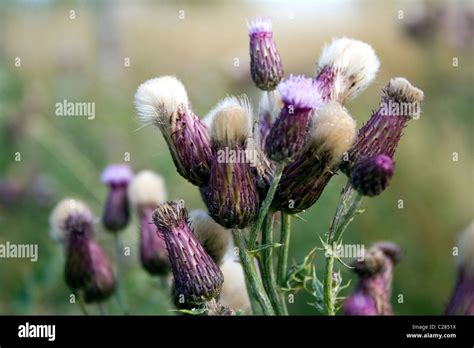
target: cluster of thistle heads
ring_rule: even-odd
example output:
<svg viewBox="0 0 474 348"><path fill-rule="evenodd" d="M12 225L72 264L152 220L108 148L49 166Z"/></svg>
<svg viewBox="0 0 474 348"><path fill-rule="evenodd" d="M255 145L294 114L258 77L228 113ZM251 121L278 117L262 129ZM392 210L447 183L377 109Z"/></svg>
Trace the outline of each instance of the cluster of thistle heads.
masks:
<svg viewBox="0 0 474 348"><path fill-rule="evenodd" d="M250 72L255 85L262 91L257 114L246 96L228 96L222 100L202 119L195 114L184 85L175 76L164 76L148 80L138 87L135 97L136 109L141 123L154 125L161 131L179 174L198 188L208 211L195 211L188 215L182 201L166 201L163 180L153 172L145 171L135 176L126 165L112 165L104 171L102 179L110 188L103 216L103 225L109 231L117 233L127 225L129 218L129 201L137 216L140 227L140 259L144 269L153 275L173 274L172 293L178 308L193 308L204 306L212 313L227 314L237 310L248 310L249 303L241 267L228 252L232 249L231 229L246 229L255 222L277 168L282 166L283 170L270 210L294 214L304 211L316 203L333 175L340 171L348 177L352 186L362 196L377 196L387 188L394 172L394 155L404 128L414 115L402 112L403 108L386 108L391 105L420 104L424 93L402 77L392 78L382 90L381 103L360 130L344 105L374 82L380 64L373 48L364 42L346 38L335 39L324 47L317 62L314 76L284 76L282 61L274 41L270 19L257 18L248 22L250 41ZM79 201L65 200L60 202L51 217L56 238L63 242L66 252L66 283L73 291L82 293L86 301L102 301L113 292L115 285L114 275L103 251L94 239L94 218L87 206ZM391 314L390 293L393 266L400 260L401 251L393 243L377 243L369 251L364 261L354 263L354 268L361 280L354 294L346 302L346 314ZM242 154L238 160L222 160L221 154L225 151ZM474 272L471 264L468 284L472 295ZM470 312L474 308L471 295Z"/></svg>

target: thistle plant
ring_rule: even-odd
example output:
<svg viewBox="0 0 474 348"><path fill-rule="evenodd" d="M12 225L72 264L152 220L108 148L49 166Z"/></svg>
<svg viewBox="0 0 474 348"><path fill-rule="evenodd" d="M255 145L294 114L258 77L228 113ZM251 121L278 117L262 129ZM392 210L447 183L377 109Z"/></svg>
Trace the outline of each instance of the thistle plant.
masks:
<svg viewBox="0 0 474 348"><path fill-rule="evenodd" d="M228 97L219 102L202 121L193 111L185 87L175 76L164 76L148 80L139 87L135 95L135 104L139 118L145 125L153 124L161 131L179 174L198 188L208 211L193 211L189 217L182 203L163 202L157 189L142 190L154 198L141 200L133 189L129 192L134 207L143 218L140 226L150 235L149 224L151 210L156 235L164 240L174 281L173 294L175 300L183 295L184 301L177 306L194 314L227 315L239 310L268 315L288 315L286 295L303 290L315 297L315 308L329 315L335 315L341 304L341 293L346 287L336 262L348 267L337 254L344 233L357 214L363 197L375 197L387 189L394 174L394 155L403 130L410 120L419 117L423 93L404 78L393 78L383 89L380 106L359 130L345 104L373 83L381 63L370 44L348 38L337 38L324 47L317 63L314 77L290 75L284 78L282 60L273 37L272 23L269 19L256 18L248 21L250 45L250 77L261 92L258 108L253 108L247 97ZM361 278L356 292L345 302L346 314L392 314L389 300L393 266L399 259L400 249L392 243L377 243L369 251L365 259L351 266ZM332 222L326 234L320 238L325 256L325 269L317 270L313 260L318 249L315 245L301 263L289 264L292 216L302 213L316 203L332 177L340 171L349 178L341 193ZM274 237L274 226L281 220L279 242ZM233 244L237 255L228 256ZM230 158L222 154L244 154ZM237 290L242 296L232 299Z"/></svg>

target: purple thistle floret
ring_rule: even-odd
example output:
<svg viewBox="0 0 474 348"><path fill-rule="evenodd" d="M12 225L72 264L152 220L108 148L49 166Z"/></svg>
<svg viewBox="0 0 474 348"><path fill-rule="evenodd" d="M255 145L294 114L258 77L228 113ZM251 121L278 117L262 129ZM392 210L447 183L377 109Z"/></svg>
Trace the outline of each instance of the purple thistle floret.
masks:
<svg viewBox="0 0 474 348"><path fill-rule="evenodd" d="M344 311L345 315L392 315L393 313L390 301L394 265L400 261L401 257L401 251L399 247L393 243L387 242L381 242L373 245L365 254L363 260L358 260L353 263L354 271L359 275L360 280L354 293L345 300L344 305Z"/></svg>
<svg viewBox="0 0 474 348"><path fill-rule="evenodd" d="M383 192L389 184L390 180L393 175L394 169L394 163L391 157L381 154L366 159L356 164L351 172L350 180L351 184L358 193L362 195L371 197L376 196Z"/></svg>
<svg viewBox="0 0 474 348"><path fill-rule="evenodd" d="M200 305L219 296L223 283L223 275L220 269L217 265L207 253L197 239L189 225L187 211L180 203L172 202L168 202L158 206L153 213L153 221L157 228L158 232L162 234L166 244L174 278L174 285L177 295L184 295L186 303L191 303L196 305Z"/></svg>
<svg viewBox="0 0 474 348"><path fill-rule="evenodd" d="M130 212L129 211L129 204L127 196L127 188L129 183L133 178L133 173L129 166L124 164L113 164L106 167L102 173L101 178L102 182L109 186L109 191L104 210L102 220L105 227L108 231L115 232L122 230L128 224Z"/></svg>
<svg viewBox="0 0 474 348"><path fill-rule="evenodd" d="M293 160L300 154L304 147L311 120L311 114L313 109L321 105L322 101L318 92L314 84L314 80L301 76L292 76L278 86L278 92L280 93L284 106L275 122L274 123L266 140L265 149L269 158L277 162L288 162Z"/></svg>
<svg viewBox="0 0 474 348"><path fill-rule="evenodd" d="M166 244L162 235L156 231L156 227L153 223L152 215L154 208L146 207L139 213L140 227L140 240L139 244L140 260L143 267L150 275L166 275L170 269L170 265L168 253L166 248Z"/></svg>
<svg viewBox="0 0 474 348"><path fill-rule="evenodd" d="M265 91L270 91L274 90L281 80L283 76L283 70L280 56L272 36L273 36L271 23L270 19L257 18L248 22L250 41L250 68L252 78L257 87Z"/></svg>
<svg viewBox="0 0 474 348"><path fill-rule="evenodd" d="M94 239L94 226L92 216L85 214L72 214L67 217L64 228L67 232L66 247L66 260L64 274L66 283L73 292L83 297L85 302L99 302L108 298L115 291L115 278L109 261L104 251Z"/></svg>

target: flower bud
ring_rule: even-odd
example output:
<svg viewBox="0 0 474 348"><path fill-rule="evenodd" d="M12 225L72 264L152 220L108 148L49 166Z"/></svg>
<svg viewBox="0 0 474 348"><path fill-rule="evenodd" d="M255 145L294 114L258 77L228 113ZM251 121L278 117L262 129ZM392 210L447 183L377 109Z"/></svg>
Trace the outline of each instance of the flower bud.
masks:
<svg viewBox="0 0 474 348"><path fill-rule="evenodd" d="M163 235L167 248L174 278L174 284L177 294L182 294L185 298L187 303L192 303L198 305L218 297L222 288L223 280L223 275L219 268L199 242L194 234L188 224L188 217L186 209L179 203L173 202L168 202L158 206L153 213L153 221L159 232Z"/></svg>
<svg viewBox="0 0 474 348"><path fill-rule="evenodd" d="M104 225L107 231L116 232L125 228L129 220L129 207L127 195L127 191L128 183L133 179L133 173L128 165L122 164L114 164L106 167L102 173L101 177L101 181L109 186L109 191L102 219Z"/></svg>
<svg viewBox="0 0 474 348"><path fill-rule="evenodd" d="M195 210L190 212L190 226L205 251L209 254L216 264L220 265L222 262L230 243L231 235L230 231L226 229L217 223L203 210Z"/></svg>
<svg viewBox="0 0 474 348"><path fill-rule="evenodd" d="M252 78L257 87L265 91L270 91L274 90L281 80L283 76L283 70L280 56L273 39L272 27L270 19L258 18L248 21L248 25L250 40L250 68Z"/></svg>
<svg viewBox="0 0 474 348"><path fill-rule="evenodd" d="M354 293L345 300L344 305L344 313L347 315L393 315L392 308L390 301L394 265L400 261L401 257L401 250L397 245L387 242L375 243L365 254L363 258L358 260L353 263L354 271L359 275L360 280Z"/></svg>
<svg viewBox="0 0 474 348"><path fill-rule="evenodd" d="M345 108L336 102L330 101L317 110L313 111L312 122L306 146L302 154L293 162L288 164L284 169L281 180L277 189L273 203L273 208L289 213L296 213L307 209L315 203L320 196L324 188L332 176L334 168L340 160L344 153L349 150L354 140L356 132L355 122Z"/></svg>
<svg viewBox="0 0 474 348"><path fill-rule="evenodd" d="M153 210L160 204L166 202L166 188L163 180L161 176L157 175L151 171L145 170L137 174L130 184L128 190L128 194L131 203L137 213L139 219L140 233L139 250L141 263L144 269L151 275L164 275L168 273L170 269L170 264L165 242L163 238L156 230L152 217Z"/></svg>
<svg viewBox="0 0 474 348"><path fill-rule="evenodd" d="M372 197L378 195L383 192L388 185L393 174L394 168L394 161L388 156L381 154L362 161L356 164L351 172L350 181L352 186L359 194Z"/></svg>
<svg viewBox="0 0 474 348"><path fill-rule="evenodd" d="M152 123L159 128L168 146L175 165L179 174L196 186L203 186L207 184L211 160L213 155L206 126L192 111L185 88L179 80L172 76L163 76L147 81L139 86L135 95L135 105L141 121L147 125Z"/></svg>
<svg viewBox="0 0 474 348"><path fill-rule="evenodd" d="M247 139L251 133L252 112L247 99L243 98L228 97L218 104L216 108L211 112L209 117L211 125L211 141L216 155L212 162L208 186L201 188L201 194L211 216L219 224L227 228L244 228L256 220L259 208L259 199L256 181L251 167L253 157L247 147Z"/></svg>
<svg viewBox="0 0 474 348"><path fill-rule="evenodd" d="M380 108L373 114L368 121L359 131L355 141L348 154L348 161L341 162L341 168L346 175L350 176L350 173L355 164L378 154L383 154L393 158L404 128L408 124L406 123L422 110L420 105L423 98L423 92L417 88L412 86L409 81L403 78L392 78L384 89Z"/></svg>
<svg viewBox="0 0 474 348"><path fill-rule="evenodd" d="M324 47L316 67L316 79L318 88L324 100L332 100L337 101L343 105L347 99L352 99L371 84L375 77L379 68L380 63L372 47L364 42L347 38L339 38L334 40Z"/></svg>
<svg viewBox="0 0 474 348"><path fill-rule="evenodd" d="M457 276L456 283L449 302L445 311L445 315L474 315L474 222L472 222L468 228L461 235L457 244L459 249L457 268Z"/></svg>
<svg viewBox="0 0 474 348"><path fill-rule="evenodd" d="M85 302L99 302L104 300L110 296L115 289L115 278L109 261L104 251L94 239L94 219L92 214L87 206L81 202L73 200L62 200L55 209L52 215L52 219L64 233L63 235L64 239L66 255L66 259L64 271L65 281L67 285L73 292L83 296Z"/></svg>
<svg viewBox="0 0 474 348"><path fill-rule="evenodd" d="M265 150L269 158L277 162L289 162L295 159L301 152L305 146L306 138L310 125L312 109L321 105L322 101L318 93L313 80L302 76L295 76L291 75L290 78L282 82L277 89L280 94L284 105L278 117L271 128L265 144Z"/></svg>

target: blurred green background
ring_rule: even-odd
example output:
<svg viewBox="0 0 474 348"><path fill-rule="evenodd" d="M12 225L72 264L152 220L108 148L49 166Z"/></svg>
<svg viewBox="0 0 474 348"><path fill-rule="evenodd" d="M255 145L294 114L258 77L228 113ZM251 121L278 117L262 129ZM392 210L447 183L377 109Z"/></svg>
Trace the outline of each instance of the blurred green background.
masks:
<svg viewBox="0 0 474 348"><path fill-rule="evenodd" d="M374 47L381 61L381 68L374 84L347 106L360 126L377 106L381 89L391 76L404 76L426 93L421 119L410 122L395 157L396 171L390 187L381 196L363 201L366 212L355 220L345 235L345 242L368 245L377 240L390 240L400 244L406 255L395 271L393 295L394 311L398 314L441 314L454 283L455 261L452 252L458 234L474 218L473 171L473 42L474 10L472 1L188 1L1 1L0 13L0 243L38 243L40 259L35 263L25 259L0 259L0 314L79 314L78 307L69 303L69 292L63 281L63 251L49 239L48 216L55 203L64 196L74 196L87 202L100 217L107 189L99 181L100 172L108 163L121 163L128 152L133 170L154 169L166 179L170 199L184 199L189 210L204 207L197 190L177 174L160 133L152 127L141 129L135 118L133 95L138 85L146 79L165 74L174 74L185 83L196 114L202 116L227 94L246 94L257 104L259 92L250 79L246 17L258 15L269 16L273 19L274 36L282 58L286 76L292 73L314 76L314 66L323 44L334 37L347 36L366 41ZM137 247L138 228L135 218L123 235L125 243L133 249L125 268L125 293L133 314L170 314L171 305L158 280L148 276L139 265ZM328 227L345 178L341 175L332 180L316 205L302 215L306 221L296 221L293 228L291 258L299 261L315 246ZM95 102L96 118L55 116L55 104L64 100ZM292 314L318 314L307 303L311 298L301 295L290 308ZM113 238L99 227L98 239L114 260ZM110 313L120 313L113 298L107 305ZM317 271L323 272L322 255L317 255ZM344 271L344 279L354 278L350 272ZM404 303L396 301L401 293ZM403 209L397 207L401 198Z"/></svg>

